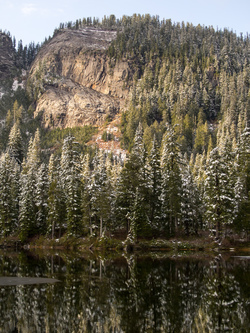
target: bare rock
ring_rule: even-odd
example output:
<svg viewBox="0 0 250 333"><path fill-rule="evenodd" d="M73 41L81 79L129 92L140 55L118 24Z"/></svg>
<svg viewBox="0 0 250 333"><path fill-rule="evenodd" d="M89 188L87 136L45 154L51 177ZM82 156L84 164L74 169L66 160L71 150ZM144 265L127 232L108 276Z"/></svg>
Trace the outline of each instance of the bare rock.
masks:
<svg viewBox="0 0 250 333"><path fill-rule="evenodd" d="M115 63L108 57L106 51L113 39L116 38L116 32L90 27L77 30L64 30L60 32L48 43L41 49L37 57L30 70L29 79L31 90L36 91L37 97L37 103L35 116L43 111L43 122L45 127L69 127L85 125L89 124L94 125L101 125L105 120L108 115L111 116L123 109L129 92L129 86L127 82L131 81L132 75L132 71L128 62L122 61Z"/></svg>
<svg viewBox="0 0 250 333"><path fill-rule="evenodd" d="M39 99L37 105L35 113L35 117L42 111L42 122L46 128L52 128L57 127L62 128L89 125L102 125L107 117L108 116L113 118L115 114L119 112L119 103L113 98L108 95L103 94L94 90L75 83L69 79L64 79L59 83L57 87L49 87Z"/></svg>

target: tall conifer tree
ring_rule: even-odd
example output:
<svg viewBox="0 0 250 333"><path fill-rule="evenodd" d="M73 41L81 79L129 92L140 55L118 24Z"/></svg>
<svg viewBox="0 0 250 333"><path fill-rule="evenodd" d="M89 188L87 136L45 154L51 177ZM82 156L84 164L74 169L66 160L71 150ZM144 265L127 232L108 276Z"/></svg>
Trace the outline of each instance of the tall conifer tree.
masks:
<svg viewBox="0 0 250 333"><path fill-rule="evenodd" d="M66 210L66 214L67 232L68 236L79 236L82 232L83 226L82 222L81 203L81 187L80 164L80 158L78 150L78 143L72 135L68 135L64 140L62 151L61 162L61 179L64 193L65 197Z"/></svg>
<svg viewBox="0 0 250 333"><path fill-rule="evenodd" d="M218 148L214 148L211 152L206 171L205 190L206 212L205 214L207 221L211 221L216 233L216 238L220 239L222 235L222 228L224 228L226 224L232 223L233 215L233 190L231 182L230 184L231 174L232 170L225 160L226 155L221 154Z"/></svg>
<svg viewBox="0 0 250 333"><path fill-rule="evenodd" d="M179 151L175 136L174 130L168 125L162 142L161 166L162 180L162 191L161 195L162 205L162 221L165 231L170 235L174 235L177 230L180 216L181 182L181 176L179 164L180 162Z"/></svg>

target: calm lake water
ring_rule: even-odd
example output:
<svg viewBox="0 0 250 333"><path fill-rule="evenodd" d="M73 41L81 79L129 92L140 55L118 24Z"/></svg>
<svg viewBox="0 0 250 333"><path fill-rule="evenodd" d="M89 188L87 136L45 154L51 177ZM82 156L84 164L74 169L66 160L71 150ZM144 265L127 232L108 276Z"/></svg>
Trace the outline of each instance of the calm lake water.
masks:
<svg viewBox="0 0 250 333"><path fill-rule="evenodd" d="M219 255L214 258L196 254L190 257L185 255L158 254L141 256L129 255L119 257L87 254L85 257L70 253L61 252L52 254L16 253L12 254L0 252L0 298L0 333L19 332L25 333L50 332L74 333L81 332L113 332L176 332L250 332L250 258L248 253L241 257L234 253ZM34 278L26 285L24 277ZM36 278L56 279L60 281L40 280ZM15 285L8 285L7 281Z"/></svg>

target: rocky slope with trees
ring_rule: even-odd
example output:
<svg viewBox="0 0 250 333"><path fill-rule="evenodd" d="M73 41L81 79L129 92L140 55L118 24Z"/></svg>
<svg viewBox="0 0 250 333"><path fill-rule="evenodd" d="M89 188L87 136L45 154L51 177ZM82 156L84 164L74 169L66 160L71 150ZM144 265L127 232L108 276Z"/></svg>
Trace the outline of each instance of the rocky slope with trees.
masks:
<svg viewBox="0 0 250 333"><path fill-rule="evenodd" d="M217 31L210 27L195 27L191 24L172 24L171 20L159 21L158 17L134 15L116 20L113 15L100 21L85 19L60 25L52 38L45 42L30 67L26 89L8 99L10 107L6 119L6 124L1 132L2 139L0 171L0 223L2 236L17 234L23 241L38 234L54 238L63 235L97 237L102 240L116 232L123 231L128 245L142 238L198 235L205 230L218 240L239 233L246 236L249 232L250 210L250 76L249 37L235 34L227 30ZM129 152L126 159L113 155L112 151L92 149L85 145L93 129L84 125L108 125L116 113L121 113L120 129L122 133L120 144ZM105 140L113 142L114 136L106 132ZM1 105L6 107L7 99L2 98ZM22 58L27 65L27 55Z"/></svg>

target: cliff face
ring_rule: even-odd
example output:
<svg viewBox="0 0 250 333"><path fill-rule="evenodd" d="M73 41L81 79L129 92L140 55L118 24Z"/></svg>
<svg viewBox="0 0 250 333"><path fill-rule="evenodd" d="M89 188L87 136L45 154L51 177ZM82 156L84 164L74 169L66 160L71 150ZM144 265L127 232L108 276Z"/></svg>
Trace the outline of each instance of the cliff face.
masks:
<svg viewBox="0 0 250 333"><path fill-rule="evenodd" d="M57 127L67 127L80 126L89 124L94 125L101 125L105 120L108 115L110 119L124 107L129 90L125 83L132 78L132 72L128 63L125 60L113 65L106 53L107 48L111 42L116 36L116 32L103 30L91 27L78 30L65 30L59 33L48 43L41 49L37 57L31 68L29 76L29 89L35 94L37 103L36 104L35 116L42 112L43 125L50 128Z"/></svg>
<svg viewBox="0 0 250 333"><path fill-rule="evenodd" d="M46 87L45 91L41 96L38 101L35 113L36 117L41 111L43 114L43 125L48 128L59 127L61 128L88 125L94 125L101 126L108 115L111 119L119 110L120 106L119 101L109 96L78 84L69 79L61 79L57 86Z"/></svg>

